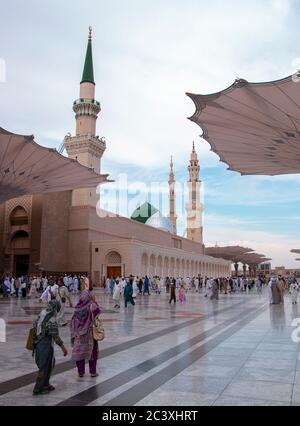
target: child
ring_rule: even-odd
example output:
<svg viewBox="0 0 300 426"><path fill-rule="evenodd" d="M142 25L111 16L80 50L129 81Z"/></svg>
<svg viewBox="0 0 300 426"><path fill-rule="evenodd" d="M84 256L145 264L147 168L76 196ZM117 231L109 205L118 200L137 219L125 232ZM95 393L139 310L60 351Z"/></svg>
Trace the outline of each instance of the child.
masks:
<svg viewBox="0 0 300 426"><path fill-rule="evenodd" d="M297 283L292 283L290 286L290 291L292 302L293 305L298 303L297 302L298 290L299 288Z"/></svg>
<svg viewBox="0 0 300 426"><path fill-rule="evenodd" d="M182 284L179 291L179 299L181 303L185 302L186 300L186 294L185 289L183 284Z"/></svg>

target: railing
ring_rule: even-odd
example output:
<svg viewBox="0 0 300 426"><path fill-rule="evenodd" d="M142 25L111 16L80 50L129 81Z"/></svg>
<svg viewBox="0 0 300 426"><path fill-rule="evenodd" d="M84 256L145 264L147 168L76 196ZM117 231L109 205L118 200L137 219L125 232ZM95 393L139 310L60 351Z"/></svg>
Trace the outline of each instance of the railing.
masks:
<svg viewBox="0 0 300 426"><path fill-rule="evenodd" d="M95 105L100 107L100 102L99 102L94 99L82 98L80 98L76 100L73 103L73 105L77 105L82 103L86 103Z"/></svg>

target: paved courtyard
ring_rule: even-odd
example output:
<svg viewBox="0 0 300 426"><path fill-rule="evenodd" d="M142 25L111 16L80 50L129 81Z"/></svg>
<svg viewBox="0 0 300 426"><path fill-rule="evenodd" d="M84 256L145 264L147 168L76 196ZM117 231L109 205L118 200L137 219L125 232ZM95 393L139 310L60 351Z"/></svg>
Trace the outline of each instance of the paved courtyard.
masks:
<svg viewBox="0 0 300 426"><path fill-rule="evenodd" d="M269 306L266 292L261 296L250 294L221 295L219 302L212 302L205 299L202 294L189 294L187 304L169 307L167 294L146 296L138 299L136 306L114 311L112 299L100 290L96 290L97 299L103 309L103 315L106 331L106 339L100 344L99 377L93 379L88 376L79 380L69 356L64 358L56 347L56 368L51 382L57 389L49 395L31 396L36 374L36 367L30 353L24 348L29 327L42 308L37 299L32 300L0 299L0 316L7 321L7 343L0 343L0 405L102 405L113 406L152 405L191 406L213 405L300 405L300 363L299 344L293 342L291 336L295 329L291 324L293 319L300 317L300 306L292 306L287 295L284 306ZM61 335L70 350L69 327L61 329ZM72 309L68 307L68 316L71 317Z"/></svg>

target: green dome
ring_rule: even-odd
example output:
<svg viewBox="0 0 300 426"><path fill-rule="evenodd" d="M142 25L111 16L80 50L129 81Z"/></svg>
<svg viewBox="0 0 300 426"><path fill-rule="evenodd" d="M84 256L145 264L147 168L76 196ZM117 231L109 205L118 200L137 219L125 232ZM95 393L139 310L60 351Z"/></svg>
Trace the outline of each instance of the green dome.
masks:
<svg viewBox="0 0 300 426"><path fill-rule="evenodd" d="M140 206L132 213L131 218L131 219L145 224L149 218L159 211L158 210L148 202L145 202L144 204Z"/></svg>

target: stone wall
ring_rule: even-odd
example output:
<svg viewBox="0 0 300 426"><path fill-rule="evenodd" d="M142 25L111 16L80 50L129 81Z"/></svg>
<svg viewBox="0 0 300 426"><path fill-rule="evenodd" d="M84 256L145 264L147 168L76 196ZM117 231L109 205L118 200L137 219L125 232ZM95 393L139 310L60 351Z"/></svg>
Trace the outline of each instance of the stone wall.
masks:
<svg viewBox="0 0 300 426"><path fill-rule="evenodd" d="M41 257L40 259L41 265L47 272L63 272L68 270L68 242L69 236L68 232L69 224L69 218L72 193L71 191L64 191L66 192L43 194L43 201L42 223L41 236Z"/></svg>

